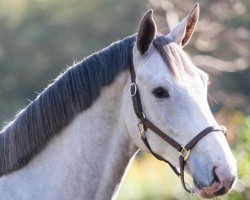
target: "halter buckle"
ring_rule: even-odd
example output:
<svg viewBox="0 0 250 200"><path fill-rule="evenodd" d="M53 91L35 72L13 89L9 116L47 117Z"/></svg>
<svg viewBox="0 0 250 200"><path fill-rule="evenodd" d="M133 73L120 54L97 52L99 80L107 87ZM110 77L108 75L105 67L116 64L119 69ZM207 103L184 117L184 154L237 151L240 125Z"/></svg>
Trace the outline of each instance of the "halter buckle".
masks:
<svg viewBox="0 0 250 200"><path fill-rule="evenodd" d="M137 125L141 136L144 140L146 138L145 133L145 129L143 124L140 120Z"/></svg>
<svg viewBox="0 0 250 200"><path fill-rule="evenodd" d="M138 118L138 124L137 124L140 134L144 140L146 138L145 133L146 132L145 127L141 120L141 119ZM143 112L141 113L143 117L141 118L145 119L146 118L144 113Z"/></svg>
<svg viewBox="0 0 250 200"><path fill-rule="evenodd" d="M184 159L185 162L188 158L190 154L190 149L188 150L184 147L186 146L182 146L181 150L179 152L179 158L181 155Z"/></svg>

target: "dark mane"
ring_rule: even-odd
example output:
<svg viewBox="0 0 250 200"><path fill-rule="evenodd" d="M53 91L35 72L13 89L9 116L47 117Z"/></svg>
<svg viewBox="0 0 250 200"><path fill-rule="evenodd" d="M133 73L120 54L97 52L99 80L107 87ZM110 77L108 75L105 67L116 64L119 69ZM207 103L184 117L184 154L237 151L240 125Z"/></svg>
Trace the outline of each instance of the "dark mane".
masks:
<svg viewBox="0 0 250 200"><path fill-rule="evenodd" d="M75 115L91 106L98 97L103 87L112 83L115 77L122 71L128 69L132 62L132 50L135 40L135 36L130 36L121 41L116 42L105 49L90 56L79 63L71 67L63 73L50 85L31 103L15 117L13 121L1 131L0 138L0 175L6 174L22 167L36 154L46 145L48 141L72 120Z"/></svg>

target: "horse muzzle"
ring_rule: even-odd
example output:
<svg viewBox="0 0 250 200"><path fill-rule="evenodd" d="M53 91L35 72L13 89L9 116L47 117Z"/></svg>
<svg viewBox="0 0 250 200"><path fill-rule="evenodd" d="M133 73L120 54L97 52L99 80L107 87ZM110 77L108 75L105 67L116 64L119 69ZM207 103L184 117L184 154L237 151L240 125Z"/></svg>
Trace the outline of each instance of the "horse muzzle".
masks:
<svg viewBox="0 0 250 200"><path fill-rule="evenodd" d="M213 175L214 175L211 179L210 184L207 186L201 182L199 182L195 179L194 178L194 183L196 190L196 192L200 197L208 199L209 198L213 198L219 196L221 196L229 192L233 187L237 181L237 174L235 170L230 170L224 169L225 170L224 173L221 173L223 169L223 167L223 166L219 167L214 167L213 171Z"/></svg>

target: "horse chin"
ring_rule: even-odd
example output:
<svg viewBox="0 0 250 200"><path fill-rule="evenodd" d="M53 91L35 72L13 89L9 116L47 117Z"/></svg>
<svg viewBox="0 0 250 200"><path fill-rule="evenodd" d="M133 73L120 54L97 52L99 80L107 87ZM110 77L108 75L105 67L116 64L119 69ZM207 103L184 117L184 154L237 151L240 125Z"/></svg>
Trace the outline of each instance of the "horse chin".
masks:
<svg viewBox="0 0 250 200"><path fill-rule="evenodd" d="M211 194L205 190L199 190L198 193L201 198L207 199L211 199L216 197L221 196L227 193L227 191L225 187L223 187L216 192Z"/></svg>

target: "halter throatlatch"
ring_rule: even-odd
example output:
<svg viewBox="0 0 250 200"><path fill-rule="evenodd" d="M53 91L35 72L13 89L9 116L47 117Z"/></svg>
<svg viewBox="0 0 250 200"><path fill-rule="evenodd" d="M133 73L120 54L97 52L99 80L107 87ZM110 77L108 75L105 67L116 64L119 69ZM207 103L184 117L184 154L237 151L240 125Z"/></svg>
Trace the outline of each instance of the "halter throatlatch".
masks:
<svg viewBox="0 0 250 200"><path fill-rule="evenodd" d="M228 130L223 126L211 126L206 128L193 138L189 143L185 145L181 145L166 134L157 127L150 121L146 117L143 111L141 101L140 95L136 83L136 77L133 64L130 68L131 80L132 82L130 88L130 92L132 99L134 110L136 115L138 119L138 124L137 124L141 137L141 138L145 145L152 154L154 156L159 160L163 161L169 164L169 165L178 177L180 177L183 187L187 192L191 193L195 192L194 188L187 188L184 178L184 170L185 164L188 159L192 149L198 141L208 134L215 131L221 131L226 135ZM159 155L153 152L151 148L147 139L146 134L147 129L150 129L152 131L173 147L179 152L179 163L180 171L168 161ZM159 47L157 42L153 42L157 50L162 50ZM160 52L162 56L163 52Z"/></svg>

